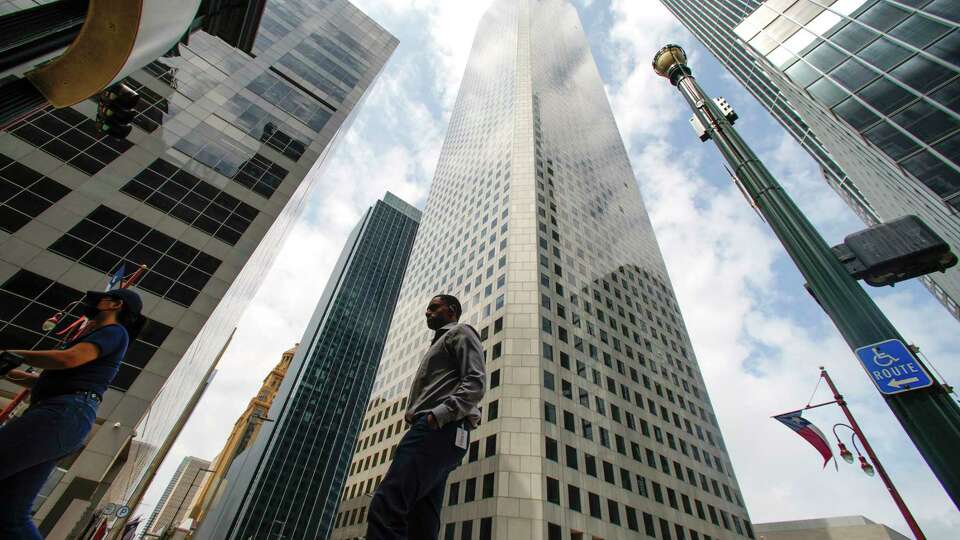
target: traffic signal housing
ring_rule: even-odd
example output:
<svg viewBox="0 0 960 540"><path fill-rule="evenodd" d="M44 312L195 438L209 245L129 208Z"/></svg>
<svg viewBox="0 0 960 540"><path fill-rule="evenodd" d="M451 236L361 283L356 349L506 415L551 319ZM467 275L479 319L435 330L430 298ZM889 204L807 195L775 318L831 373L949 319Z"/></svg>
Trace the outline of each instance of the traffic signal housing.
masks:
<svg viewBox="0 0 960 540"><path fill-rule="evenodd" d="M951 250L950 246L917 216L910 215L874 226L847 236L842 244L833 247L832 251L854 279L861 279L871 286L878 287L890 285L937 271L942 272L956 265L959 259Z"/></svg>
<svg viewBox="0 0 960 540"><path fill-rule="evenodd" d="M140 99L140 95L126 84L119 83L102 92L98 99L98 111L96 121L97 129L99 133L118 138L126 138L132 130L131 123L137 113L135 108Z"/></svg>

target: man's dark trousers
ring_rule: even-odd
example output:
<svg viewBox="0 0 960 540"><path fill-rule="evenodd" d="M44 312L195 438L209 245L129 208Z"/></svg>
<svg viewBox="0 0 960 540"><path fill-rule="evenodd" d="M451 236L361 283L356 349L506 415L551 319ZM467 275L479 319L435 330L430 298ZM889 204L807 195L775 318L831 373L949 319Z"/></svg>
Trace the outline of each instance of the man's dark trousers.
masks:
<svg viewBox="0 0 960 540"><path fill-rule="evenodd" d="M456 446L456 434L459 427L469 428L469 423L465 420L451 422L437 430L431 429L424 415L417 419L398 445L394 458L384 478L374 494L370 505L366 540L393 540L397 539L424 540L437 539L440 522L440 512L446 483L449 473L459 465L467 450Z"/></svg>

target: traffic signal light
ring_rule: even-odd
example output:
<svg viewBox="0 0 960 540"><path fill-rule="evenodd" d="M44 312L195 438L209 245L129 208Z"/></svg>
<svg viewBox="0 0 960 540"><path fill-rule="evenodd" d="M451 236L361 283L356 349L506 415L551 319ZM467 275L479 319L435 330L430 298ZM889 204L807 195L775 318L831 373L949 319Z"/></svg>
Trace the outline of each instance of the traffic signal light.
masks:
<svg viewBox="0 0 960 540"><path fill-rule="evenodd" d="M137 113L134 109L140 99L140 95L128 86L122 83L118 83L104 91L100 94L98 102L98 112L96 122L98 132L119 138L125 138L132 130L131 122Z"/></svg>

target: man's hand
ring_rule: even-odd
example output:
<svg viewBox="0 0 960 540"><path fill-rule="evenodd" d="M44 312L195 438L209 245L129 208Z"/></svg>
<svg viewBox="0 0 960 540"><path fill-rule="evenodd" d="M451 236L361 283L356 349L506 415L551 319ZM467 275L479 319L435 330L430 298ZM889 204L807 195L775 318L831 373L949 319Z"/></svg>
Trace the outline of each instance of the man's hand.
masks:
<svg viewBox="0 0 960 540"><path fill-rule="evenodd" d="M434 430L439 430L439 425L435 417L432 413L428 413L427 416L427 422L430 428Z"/></svg>

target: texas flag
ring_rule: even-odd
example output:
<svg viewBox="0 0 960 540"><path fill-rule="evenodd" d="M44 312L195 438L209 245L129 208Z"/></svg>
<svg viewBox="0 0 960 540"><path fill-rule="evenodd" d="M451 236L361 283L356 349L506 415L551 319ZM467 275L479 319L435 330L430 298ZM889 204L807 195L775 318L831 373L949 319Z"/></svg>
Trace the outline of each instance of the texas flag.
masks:
<svg viewBox="0 0 960 540"><path fill-rule="evenodd" d="M809 442L824 458L824 467L833 457L832 451L831 447L823 433L814 425L801 417L802 411L796 411L773 417L794 431Z"/></svg>

